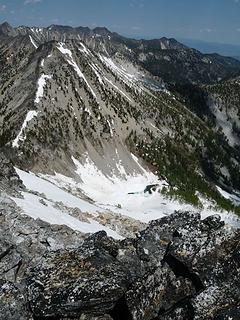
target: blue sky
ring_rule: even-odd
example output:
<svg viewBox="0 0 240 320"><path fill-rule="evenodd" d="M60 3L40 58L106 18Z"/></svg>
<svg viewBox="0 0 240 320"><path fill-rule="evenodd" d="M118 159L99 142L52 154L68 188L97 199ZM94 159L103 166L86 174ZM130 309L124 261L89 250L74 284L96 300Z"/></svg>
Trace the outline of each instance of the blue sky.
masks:
<svg viewBox="0 0 240 320"><path fill-rule="evenodd" d="M112 30L124 35L149 38L165 36L169 37L198 39L213 42L217 42L235 44L240 44L240 0L0 0L0 22L6 21L15 26L21 25L38 26L45 26L53 24L57 24L77 26L88 26L93 29L96 26L105 26Z"/></svg>

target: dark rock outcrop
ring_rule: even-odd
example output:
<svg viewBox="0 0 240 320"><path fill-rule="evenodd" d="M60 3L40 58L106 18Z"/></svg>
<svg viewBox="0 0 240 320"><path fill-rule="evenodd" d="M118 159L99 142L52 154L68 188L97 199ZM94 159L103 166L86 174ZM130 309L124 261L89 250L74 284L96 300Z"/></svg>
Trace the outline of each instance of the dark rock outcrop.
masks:
<svg viewBox="0 0 240 320"><path fill-rule="evenodd" d="M151 222L147 229L137 234L136 239L127 239L120 241L107 237L106 232L99 232L89 237L80 245L75 244L72 249L65 248L56 250L46 250L42 257L25 270L19 282L8 284L1 282L2 290L5 294L0 294L0 310L5 319L16 319L9 317L9 311L21 314L22 319L93 319L142 319L149 320L153 319L166 320L175 319L179 320L202 319L239 319L240 295L240 282L239 278L240 258L240 231L224 225L218 216L214 216L201 220L198 214L177 212L172 215L156 221ZM13 299L16 303L6 308L6 290L9 286L9 300ZM2 260L6 259L8 254L1 253Z"/></svg>
<svg viewBox="0 0 240 320"><path fill-rule="evenodd" d="M19 190L24 189L24 187L23 183L20 179L15 170L12 162L6 157L4 153L0 150L0 194L2 190L3 190L9 194L14 195L20 195Z"/></svg>
<svg viewBox="0 0 240 320"><path fill-rule="evenodd" d="M12 200L7 197L0 196L0 279L21 284L26 275L26 270L30 267L36 265L38 262L46 252L52 252L58 250L72 249L81 245L83 241L82 234L73 230L66 226L51 225L39 219L35 220L21 213L21 211Z"/></svg>
<svg viewBox="0 0 240 320"><path fill-rule="evenodd" d="M26 298L19 287L19 286L11 282L0 279L0 319L10 320L33 320L32 315L30 311L27 307L27 303Z"/></svg>

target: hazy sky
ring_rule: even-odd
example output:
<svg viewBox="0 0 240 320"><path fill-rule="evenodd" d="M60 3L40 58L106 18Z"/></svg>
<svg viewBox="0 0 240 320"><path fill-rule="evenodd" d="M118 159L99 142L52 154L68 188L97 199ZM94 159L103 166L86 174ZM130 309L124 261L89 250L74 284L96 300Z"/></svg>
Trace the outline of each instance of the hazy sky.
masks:
<svg viewBox="0 0 240 320"><path fill-rule="evenodd" d="M105 26L111 30L124 35L139 37L159 37L163 36L172 37L199 39L214 42L240 44L240 0L0 0L0 22L8 21L12 25L46 26L52 24L57 24L77 26L88 26L93 29L96 26Z"/></svg>

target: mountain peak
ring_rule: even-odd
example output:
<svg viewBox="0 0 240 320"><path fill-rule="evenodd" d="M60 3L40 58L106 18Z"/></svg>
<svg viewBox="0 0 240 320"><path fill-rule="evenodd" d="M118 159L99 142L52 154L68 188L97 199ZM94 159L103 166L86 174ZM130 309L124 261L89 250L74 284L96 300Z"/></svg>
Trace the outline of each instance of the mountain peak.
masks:
<svg viewBox="0 0 240 320"><path fill-rule="evenodd" d="M3 35L12 36L16 35L16 33L14 29L9 23L5 21L5 23L4 21L1 25L0 23L0 35Z"/></svg>
<svg viewBox="0 0 240 320"><path fill-rule="evenodd" d="M4 22L1 24L0 23L0 27L10 27L11 29L11 25L6 21Z"/></svg>
<svg viewBox="0 0 240 320"><path fill-rule="evenodd" d="M92 30L92 31L97 34L99 34L103 36L110 35L112 34L111 31L110 31L105 27L97 27Z"/></svg>
<svg viewBox="0 0 240 320"><path fill-rule="evenodd" d="M59 25L53 24L49 26L48 25L47 29L53 31L65 32L69 32L73 30L74 28L70 26Z"/></svg>
<svg viewBox="0 0 240 320"><path fill-rule="evenodd" d="M172 38L162 37L159 39L162 49L187 49L188 47L183 44L179 42L176 39Z"/></svg>

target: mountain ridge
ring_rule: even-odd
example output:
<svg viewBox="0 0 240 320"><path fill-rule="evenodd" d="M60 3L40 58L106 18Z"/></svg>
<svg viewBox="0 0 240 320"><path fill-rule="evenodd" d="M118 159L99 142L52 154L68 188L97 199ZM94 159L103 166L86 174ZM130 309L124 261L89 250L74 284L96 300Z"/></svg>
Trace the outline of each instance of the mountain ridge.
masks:
<svg viewBox="0 0 240 320"><path fill-rule="evenodd" d="M86 27L74 27L54 25L44 28L23 26L9 29L9 24L4 36L11 35L29 35L36 46L47 41L55 40L58 41L64 41L72 39L81 39L92 49L104 52L104 48L107 46L110 55L119 52L129 57L134 61L141 65L155 76L161 77L168 82L213 83L219 80L235 76L240 73L240 62L232 58L224 57L214 54L203 54L196 50L187 47L173 38L169 39L165 37L159 39L145 40L138 40L126 38L114 32L113 33L104 27L97 27L93 29ZM6 26L1 28L6 30Z"/></svg>
<svg viewBox="0 0 240 320"><path fill-rule="evenodd" d="M86 180L91 180L91 171L105 182L104 189L109 190L111 183L122 185L124 179L133 181L134 177L150 171L155 172L153 176L144 180L146 184L157 184L159 193L174 200L178 199L195 207L206 209L205 200L207 205L229 211L238 211L239 175L238 133L239 123L235 118L237 114L234 107L233 115L228 122L224 112L225 129L216 110L217 100L212 95L209 88L217 89L224 81L215 80L213 84L203 84L199 86L193 83L190 98L186 91L181 90L145 67L136 57L138 49L151 57L155 49L156 58L160 54L177 55L175 62L185 63L185 55L202 56L191 49L162 49L154 40L150 52L148 47L133 49L129 48L123 41L115 42L103 28L104 36L64 38L65 33L49 33L41 29L22 28L21 35L7 37L3 35L0 47L2 72L0 80L0 134L1 150L11 158L17 168L40 174L55 184L58 178L64 187L93 201L101 202L99 192L87 187ZM201 86L209 89L206 93L206 101L199 100L193 109L191 103L196 95L196 87L200 90ZM165 67L168 74L175 80L175 72L170 67ZM120 209L123 205L119 203L119 211L133 214L129 207ZM109 199L111 210L116 210L113 199ZM223 189L233 196L228 197L220 190ZM80 180L85 182L81 187L77 186ZM138 190L144 190L146 186L141 185ZM195 70L195 76L199 76L199 70ZM129 192L138 192L130 187ZM212 104L208 105L208 97ZM212 64L205 61L205 65ZM164 187L164 180L168 183ZM170 59L168 66L172 64Z"/></svg>

